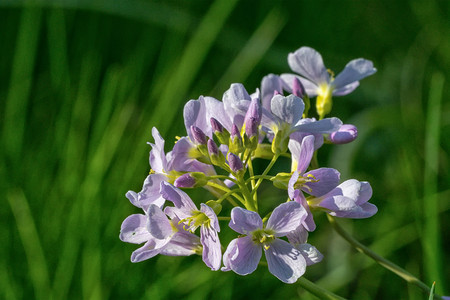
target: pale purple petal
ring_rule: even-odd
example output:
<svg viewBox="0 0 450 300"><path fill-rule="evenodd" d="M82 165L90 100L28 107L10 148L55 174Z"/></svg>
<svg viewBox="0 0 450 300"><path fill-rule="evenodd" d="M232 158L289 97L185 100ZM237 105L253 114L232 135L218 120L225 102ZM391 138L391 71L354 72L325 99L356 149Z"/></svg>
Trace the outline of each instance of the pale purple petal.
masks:
<svg viewBox="0 0 450 300"><path fill-rule="evenodd" d="M335 96L343 96L348 94L354 91L359 85L360 84L359 81L357 81L347 85L340 88L334 89L332 93Z"/></svg>
<svg viewBox="0 0 450 300"><path fill-rule="evenodd" d="M210 124L210 119L213 118L220 122L222 126L224 126L227 130L231 130L231 125L232 125L230 117L228 115L225 110L224 103L212 97L204 97L204 101L206 114L206 123L209 128L208 124ZM211 133L213 133L212 126L211 127Z"/></svg>
<svg viewBox="0 0 450 300"><path fill-rule="evenodd" d="M148 230L152 236L158 239L163 240L169 238L173 235L174 231L172 227L171 223L164 212L158 206L154 205L150 205L147 213L148 217L148 222L147 226Z"/></svg>
<svg viewBox="0 0 450 300"><path fill-rule="evenodd" d="M163 198L174 203L175 207L179 208L185 211L194 211L198 210L195 205L191 199L186 193L175 187L171 184L167 182L162 182L161 185L161 194Z"/></svg>
<svg viewBox="0 0 450 300"><path fill-rule="evenodd" d="M307 201L305 197L301 191L299 190L295 190L294 193L294 197L290 199L292 199L297 202L301 204L306 211L306 218L303 220L302 225L310 232L315 230L316 226L315 221L314 223L313 215L310 209Z"/></svg>
<svg viewBox="0 0 450 300"><path fill-rule="evenodd" d="M168 165L169 170L173 170L183 172L189 171L189 169L194 161L195 156L193 158L191 154L194 150L196 146L189 138L183 137L176 142L171 153L171 158L169 161Z"/></svg>
<svg viewBox="0 0 450 300"><path fill-rule="evenodd" d="M303 139L303 138L309 135L313 135L315 139L314 140L314 150L316 150L320 148L323 145L324 141L323 135L321 133L313 134L306 132L302 132L298 131L290 134L289 138L291 139L289 140L296 140L300 145ZM313 119L305 119L310 121Z"/></svg>
<svg viewBox="0 0 450 300"><path fill-rule="evenodd" d="M270 74L269 74L262 79L261 85L262 101L262 105L266 110L270 111L270 103L275 91L279 92L281 94L283 90L282 85L281 79L278 75Z"/></svg>
<svg viewBox="0 0 450 300"><path fill-rule="evenodd" d="M192 141L193 137L190 129L193 125L199 128L207 135L211 138L211 129L209 125L209 120L206 119L206 110L204 97L200 96L198 100L191 100L186 103L184 107L183 114L186 130Z"/></svg>
<svg viewBox="0 0 450 300"><path fill-rule="evenodd" d="M167 176L163 174L151 174L146 177L144 182L142 190L137 194L138 198L138 202L140 206L145 210L147 210L150 204L154 204L161 207L165 204L165 199L161 197L160 192L160 183L167 180Z"/></svg>
<svg viewBox="0 0 450 300"><path fill-rule="evenodd" d="M167 169L167 162L164 150L164 145L165 141L164 141L156 127L152 127L152 135L155 141L155 144L149 143L151 145L152 149L150 152L149 162L152 169L158 173L162 173L164 171L163 170Z"/></svg>
<svg viewBox="0 0 450 300"><path fill-rule="evenodd" d="M231 123L236 124L240 128L242 127L245 115L247 111L250 104L251 98L246 90L242 84L234 83L230 87L224 94L222 99L224 106L226 112L230 118Z"/></svg>
<svg viewBox="0 0 450 300"><path fill-rule="evenodd" d="M336 88L340 88L352 83L360 80L375 73L376 69L373 67L373 63L371 61L360 58L359 59L355 59L349 62L341 73L338 74L335 79L332 83Z"/></svg>
<svg viewBox="0 0 450 300"><path fill-rule="evenodd" d="M296 282L298 278L304 274L306 269L306 261L301 252L285 241L280 239L275 239L270 245L270 246L265 252L269 270L272 274L282 281L286 283L292 283Z"/></svg>
<svg viewBox="0 0 450 300"><path fill-rule="evenodd" d="M360 183L359 194L358 198L356 202L359 205L369 201L372 196L373 191L372 190L370 183L365 181L361 181Z"/></svg>
<svg viewBox="0 0 450 300"><path fill-rule="evenodd" d="M332 190L339 184L340 180L340 174L337 170L330 168L319 168L311 171L304 174L305 177L308 177L309 174L319 182L311 182L305 183L305 187L302 188L302 190L314 196L318 197L324 195Z"/></svg>
<svg viewBox="0 0 450 300"><path fill-rule="evenodd" d="M203 203L201 203L200 206L201 207L200 211L202 212L209 218L211 227L218 232L220 232L220 228L218 219L216 214L213 209L209 206Z"/></svg>
<svg viewBox="0 0 450 300"><path fill-rule="evenodd" d="M156 247L155 240L151 239L141 247L134 251L131 256L131 261L134 263L149 259L159 254L161 250L161 248Z"/></svg>
<svg viewBox="0 0 450 300"><path fill-rule="evenodd" d="M142 208L140 202L139 204L138 195L136 192L130 190L130 191L127 192L125 196L126 196L133 205L137 207Z"/></svg>
<svg viewBox="0 0 450 300"><path fill-rule="evenodd" d="M322 57L317 51L309 47L302 47L295 52L288 55L288 62L291 69L295 72L317 84L325 83L329 82L330 78L326 68L325 68Z"/></svg>
<svg viewBox="0 0 450 300"><path fill-rule="evenodd" d="M140 214L134 214L127 217L122 223L119 237L121 241L130 243L139 244L143 243L149 240L151 236L147 229L147 216Z"/></svg>
<svg viewBox="0 0 450 300"><path fill-rule="evenodd" d="M170 256L188 256L194 254L199 254L201 247L200 241L199 237L189 232L183 230L178 231L170 240L168 244L167 244L161 249L160 254Z"/></svg>
<svg viewBox="0 0 450 300"><path fill-rule="evenodd" d="M280 237L284 236L288 233L296 229L306 217L306 212L304 208L298 203L294 201L283 203L276 207L269 218L266 228L271 229L275 231L275 236Z"/></svg>
<svg viewBox="0 0 450 300"><path fill-rule="evenodd" d="M317 96L319 89L319 87L314 83L309 80L299 76L292 74L283 74L282 73L281 78L283 81L283 87L290 93L292 93L293 83L294 78L297 78L302 84L303 85L308 96L311 97Z"/></svg>
<svg viewBox="0 0 450 300"><path fill-rule="evenodd" d="M304 108L304 104L302 100L298 97L294 95L290 95L286 97L279 95L277 95L272 98L271 105L271 110L273 114L283 121L293 126L302 118Z"/></svg>
<svg viewBox="0 0 450 300"><path fill-rule="evenodd" d="M202 225L200 229L200 239L203 246L202 258L206 265L215 271L220 269L221 263L221 256L222 256L220 240L216 230L209 226Z"/></svg>
<svg viewBox="0 0 450 300"><path fill-rule="evenodd" d="M290 199L293 200L294 200L295 196L295 188L294 186L298 179L300 175L299 174L297 171L294 171L289 181L288 186L288 194Z"/></svg>
<svg viewBox="0 0 450 300"><path fill-rule="evenodd" d="M293 129L293 131L298 131L312 133L331 133L338 130L342 125L342 121L339 119L334 117L332 118L328 118L321 120L317 121L310 119L301 119L296 125Z"/></svg>
<svg viewBox="0 0 450 300"><path fill-rule="evenodd" d="M261 217L255 212L244 209L240 207L234 207L231 212L231 219L229 225L233 230L241 234L247 234L255 230L262 228L263 225Z"/></svg>
<svg viewBox="0 0 450 300"><path fill-rule="evenodd" d="M296 247L298 245L306 243L306 242L308 238L308 231L303 225L299 225L294 231L288 233L286 236L288 239L289 243L290 243Z"/></svg>
<svg viewBox="0 0 450 300"><path fill-rule="evenodd" d="M301 144L299 156L296 156L297 160L298 158L298 163L297 170L299 174L303 174L309 166L312 158L314 154L314 141L315 139L313 135L308 135L303 139ZM294 142L296 142L295 139Z"/></svg>
<svg viewBox="0 0 450 300"><path fill-rule="evenodd" d="M376 206L367 202L370 198L372 194L372 188L368 182L360 182L354 179L352 179L344 182L334 189L325 195L319 198L320 202L316 205L330 210L329 214L337 217L354 218L366 218L374 215L377 211Z"/></svg>
<svg viewBox="0 0 450 300"><path fill-rule="evenodd" d="M332 143L337 144L345 144L351 142L357 138L358 133L357 129L354 125L348 124L343 124L339 129L339 130L334 132L330 134L329 138Z"/></svg>
<svg viewBox="0 0 450 300"><path fill-rule="evenodd" d="M307 243L299 244L299 245L295 247L301 252L306 261L308 267L309 266L315 264L321 261L322 261L323 257L322 253L319 252L316 247L313 246Z"/></svg>
<svg viewBox="0 0 450 300"><path fill-rule="evenodd" d="M230 269L240 275L247 275L255 271L261 258L262 254L262 247L255 244L250 236L245 236L232 240L228 246L224 254L224 259L223 257L225 268L222 270L226 270Z"/></svg>

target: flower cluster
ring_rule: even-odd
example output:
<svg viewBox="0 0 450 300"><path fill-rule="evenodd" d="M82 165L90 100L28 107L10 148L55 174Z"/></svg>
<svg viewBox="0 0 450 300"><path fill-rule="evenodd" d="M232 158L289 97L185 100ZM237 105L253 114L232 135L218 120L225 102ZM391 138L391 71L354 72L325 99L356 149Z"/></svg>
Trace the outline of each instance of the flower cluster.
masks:
<svg viewBox="0 0 450 300"><path fill-rule="evenodd" d="M143 213L130 215L122 223L120 237L121 241L143 245L131 254L132 263L142 261L157 255L184 256L199 254L211 270L233 271L241 275L251 274L260 263L263 250L269 271L283 282L292 283L304 274L307 266L321 261L322 255L315 247L307 243L308 233L316 229L313 212L324 212L336 217L351 218L368 218L377 212L376 206L368 202L372 194L370 183L353 179L340 183L340 173L335 169L317 167L316 151L325 144L339 144L351 142L358 136L356 126L344 124L337 118L324 118L331 110L332 95L340 96L350 93L359 85L359 80L375 72L371 62L363 59L352 60L336 78L325 69L321 55L309 47L303 47L288 56L289 65L297 74L268 75L262 79L261 89L250 95L242 84L234 84L224 93L221 101L211 97L202 97L187 102L183 112L186 135L178 139L171 151L166 153L164 149L165 142L156 128L152 130L154 142L150 144L150 171L140 192L129 191L126 195L132 204L141 209ZM259 212L259 204L266 200L257 191L264 181L272 182L273 186L284 191L272 211ZM280 156L291 157L291 169L271 176L270 171ZM219 221L226 221L237 236L223 248L218 234L226 226ZM211 193L212 197L192 200L184 190L190 188L203 188ZM267 159L269 163L262 174L254 174L252 161L256 158ZM316 96L317 119L309 117L310 98ZM221 210L226 204L230 209Z"/></svg>

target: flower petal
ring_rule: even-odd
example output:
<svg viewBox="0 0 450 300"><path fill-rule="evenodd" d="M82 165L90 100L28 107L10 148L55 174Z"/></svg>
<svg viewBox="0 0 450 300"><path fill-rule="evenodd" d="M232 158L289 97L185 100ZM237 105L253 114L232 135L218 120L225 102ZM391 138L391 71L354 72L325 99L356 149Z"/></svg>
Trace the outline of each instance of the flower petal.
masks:
<svg viewBox="0 0 450 300"><path fill-rule="evenodd" d="M140 214L132 214L125 219L122 223L119 237L121 241L130 243L139 244L143 243L149 240L151 236L147 229L147 216Z"/></svg>
<svg viewBox="0 0 450 300"><path fill-rule="evenodd" d="M146 178L143 184L142 190L137 194L137 200L140 207L146 211L148 209L149 205L154 204L161 207L165 204L165 199L161 197L160 192L160 186L161 182L167 180L167 176L163 174L149 174Z"/></svg>
<svg viewBox="0 0 450 300"><path fill-rule="evenodd" d="M360 59L355 59L349 62L341 73L338 74L332 84L337 88L341 88L356 81L358 81L362 79L375 73L376 69L373 67L373 63L370 61L365 59L359 58Z"/></svg>
<svg viewBox="0 0 450 300"><path fill-rule="evenodd" d="M171 223L165 213L158 206L154 205L150 205L147 213L148 217L148 224L147 228L151 235L156 238L162 240L170 238L174 233Z"/></svg>
<svg viewBox="0 0 450 300"><path fill-rule="evenodd" d="M131 261L134 263L149 259L159 254L161 250L161 248L156 247L155 241L151 238L148 242L141 247L134 251L131 256Z"/></svg>
<svg viewBox="0 0 450 300"><path fill-rule="evenodd" d="M342 87L334 89L332 93L332 95L337 96L343 96L348 94L354 91L359 85L360 84L359 81L357 81Z"/></svg>
<svg viewBox="0 0 450 300"><path fill-rule="evenodd" d="M198 210L195 205L191 199L186 193L179 189L175 187L171 184L167 182L161 182L161 187L160 192L163 198L174 203L175 207L176 207L185 211L194 211Z"/></svg>
<svg viewBox="0 0 450 300"><path fill-rule="evenodd" d="M199 237L189 232L187 232L181 229L181 230L174 234L174 235L170 240L168 244L161 250L160 254L170 256L187 256L198 253L201 248Z"/></svg>
<svg viewBox="0 0 450 300"><path fill-rule="evenodd" d="M269 74L262 79L261 85L262 101L262 105L265 109L270 111L270 107L271 100L274 95L275 90L276 91L281 94L282 94L283 89L282 85L282 81L278 75L270 74Z"/></svg>
<svg viewBox="0 0 450 300"><path fill-rule="evenodd" d="M334 117L332 118L328 118L321 120L317 121L310 119L303 119L298 122L293 129L293 131L298 131L312 133L331 133L338 130L342 125L342 121L339 119Z"/></svg>
<svg viewBox="0 0 450 300"><path fill-rule="evenodd" d="M244 209L240 207L234 207L231 212L231 219L229 225L233 230L241 234L247 234L255 230L262 228L263 225L261 217L255 212Z"/></svg>
<svg viewBox="0 0 450 300"><path fill-rule="evenodd" d="M288 55L288 62L291 69L295 72L315 83L319 85L322 83L328 83L330 79L328 72L324 65L322 57L317 51L309 47L302 47L295 52Z"/></svg>
<svg viewBox="0 0 450 300"><path fill-rule="evenodd" d="M275 231L275 236L279 237L284 236L288 233L296 229L306 217L306 212L304 208L298 203L294 201L289 201L291 202L283 203L276 207L269 218L266 228L271 229Z"/></svg>
<svg viewBox="0 0 450 300"><path fill-rule="evenodd" d="M225 268L222 269L225 271L230 269L240 275L247 275L255 271L261 258L262 254L262 250L260 245L256 245L252 240L251 236L245 236L232 240L228 246L224 254L224 259L223 257Z"/></svg>
<svg viewBox="0 0 450 300"><path fill-rule="evenodd" d="M164 141L156 127L152 127L152 135L155 141L155 144L149 143L147 143L151 145L152 149L150 152L149 162L152 169L157 172L161 173L166 169L167 163L165 154L164 149L164 145L165 141Z"/></svg>
<svg viewBox="0 0 450 300"><path fill-rule="evenodd" d="M319 87L314 83L302 77L293 74L289 74L285 73L287 74L281 74L281 78L283 82L283 87L290 93L292 93L293 85L294 78L295 78L299 79L302 84L303 85L308 96L311 97L317 96L319 89Z"/></svg>
<svg viewBox="0 0 450 300"><path fill-rule="evenodd" d="M215 231L220 232L220 228L218 219L216 214L213 209L209 206L203 203L201 203L200 206L201 207L200 210L202 212L209 218L211 227L215 230Z"/></svg>
<svg viewBox="0 0 450 300"><path fill-rule="evenodd" d="M314 147L314 142L315 138L314 135L308 135L303 138L300 144L296 139L290 139L288 147L291 152L292 161L293 165L293 168L296 163L296 169L298 173L302 175L306 170L309 166L315 150Z"/></svg>
<svg viewBox="0 0 450 300"><path fill-rule="evenodd" d="M206 225L202 225L200 229L200 239L203 246L202 258L206 265L215 271L220 269L221 264L221 260L222 254L220 241L216 230L215 230L210 226Z"/></svg>
<svg viewBox="0 0 450 300"><path fill-rule="evenodd" d="M306 173L304 175L306 178L309 175L318 180L317 182L311 182L305 183L305 187L302 189L307 193L317 197L324 195L332 190L339 184L340 178L340 174L337 170L330 168L319 168Z"/></svg>
<svg viewBox="0 0 450 300"><path fill-rule="evenodd" d="M321 261L322 261L323 257L322 253L319 252L316 247L313 246L307 243L303 243L305 244L299 244L296 248L301 251L302 254L306 261L308 267L309 266L315 264Z"/></svg>
<svg viewBox="0 0 450 300"><path fill-rule="evenodd" d="M271 105L271 109L272 113L283 121L293 126L301 119L304 109L304 103L302 99L292 94L284 98L282 95L276 95L272 98Z"/></svg>
<svg viewBox="0 0 450 300"><path fill-rule="evenodd" d="M306 261L301 252L290 244L283 240L279 239L275 239L270 245L270 246L265 252L269 270L272 274L282 281L286 283L292 283L296 282L298 278L304 274L306 269Z"/></svg>

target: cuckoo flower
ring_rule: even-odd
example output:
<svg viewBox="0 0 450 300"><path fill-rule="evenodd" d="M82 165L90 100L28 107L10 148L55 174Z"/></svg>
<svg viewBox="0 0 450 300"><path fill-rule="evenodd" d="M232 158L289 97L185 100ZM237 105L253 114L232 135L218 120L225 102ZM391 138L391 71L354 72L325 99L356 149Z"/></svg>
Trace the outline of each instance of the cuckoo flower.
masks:
<svg viewBox="0 0 450 300"><path fill-rule="evenodd" d="M322 57L316 50L308 47L303 47L288 55L288 63L292 70L300 75L300 77L293 74L282 74L281 77L286 84L292 90L294 80L292 79L296 77L301 81L307 93L311 97L318 95L316 104L318 113L321 118L331 111L332 100L331 99L333 95L338 96L346 95L352 92L359 84L360 80L377 72L371 61L361 58L355 59L349 62L341 73L334 77L333 73L328 71L324 65Z"/></svg>
<svg viewBox="0 0 450 300"><path fill-rule="evenodd" d="M165 212L170 216L180 219L186 231L194 232L200 226L200 241L203 247L202 256L204 263L213 270L217 270L220 268L222 251L218 235L220 229L218 219L212 208L201 202L201 206L200 210L197 208L189 196L181 190L166 182L161 182L161 195L167 200L172 202L176 207L166 207Z"/></svg>
<svg viewBox="0 0 450 300"><path fill-rule="evenodd" d="M232 270L240 275L246 275L255 271L261 258L263 248L267 260L269 271L280 280L286 283L294 283L298 278L304 274L306 267L306 261L301 252L292 245L280 238L295 230L306 216L305 211L297 202L288 202L280 205L274 209L265 227L261 218L256 212L237 207L233 208L229 225L233 230L245 236L240 237L235 239L230 242L224 255L224 271Z"/></svg>
<svg viewBox="0 0 450 300"><path fill-rule="evenodd" d="M324 195L307 200L310 207L322 209L331 215L336 217L349 218L367 218L372 216L377 212L377 208L375 205L368 202L372 195L372 188L368 182L360 181L354 179L350 179L342 183L335 188Z"/></svg>
<svg viewBox="0 0 450 300"><path fill-rule="evenodd" d="M131 262L139 262L153 257L159 254L173 256L188 256L199 252L201 248L200 242L197 236L189 232L184 231L179 223L179 219L175 218L169 220L162 210L157 205L151 204L148 209L145 215L139 214L135 214L131 215L124 220L121 226L120 239L125 242L137 244L145 243L144 245L133 252L131 258Z"/></svg>
<svg viewBox="0 0 450 300"><path fill-rule="evenodd" d="M286 152L290 135L295 132L320 133L330 133L337 130L343 123L337 118L330 118L318 121L311 119L302 119L304 104L301 98L291 94L286 97L279 95L275 95L271 100L271 115L270 119L262 118L262 125L270 132L274 134L274 138L272 142L272 151L275 153L281 153Z"/></svg>
<svg viewBox="0 0 450 300"><path fill-rule="evenodd" d="M291 169L294 172L289 183L289 189L300 189L309 194L316 196L320 196L325 194L330 191L338 185L340 180L340 174L337 170L330 168L320 168L305 172L309 166L315 150L315 137L312 135L308 135L303 138L300 143L297 139L290 139L289 144L289 149L291 153L292 162Z"/></svg>

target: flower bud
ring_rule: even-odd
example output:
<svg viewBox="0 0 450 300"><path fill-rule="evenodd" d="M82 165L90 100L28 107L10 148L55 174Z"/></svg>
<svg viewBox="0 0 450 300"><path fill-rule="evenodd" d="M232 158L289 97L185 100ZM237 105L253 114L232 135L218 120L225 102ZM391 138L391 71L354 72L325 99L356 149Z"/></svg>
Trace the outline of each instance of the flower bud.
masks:
<svg viewBox="0 0 450 300"><path fill-rule="evenodd" d="M218 148L214 141L211 139L209 139L207 143L208 152L211 160L212 164L219 166L222 166L225 162L225 158L223 154Z"/></svg>
<svg viewBox="0 0 450 300"><path fill-rule="evenodd" d="M330 134L329 138L332 143L337 144L344 144L349 143L356 139L358 134L357 128L353 125L349 124L343 124L339 129L339 130L334 132Z"/></svg>
<svg viewBox="0 0 450 300"><path fill-rule="evenodd" d="M182 175L175 180L174 185L179 188L192 188L201 187L207 184L207 177L204 173L200 172L193 172L189 173L186 173Z"/></svg>
<svg viewBox="0 0 450 300"><path fill-rule="evenodd" d="M222 125L219 121L214 118L210 118L210 123L215 135L221 144L228 145L230 134Z"/></svg>
<svg viewBox="0 0 450 300"><path fill-rule="evenodd" d="M258 128L260 124L262 116L262 112L261 107L258 100L257 99L253 99L250 104L247 112L244 119L244 123L245 131L246 135L250 138L258 134Z"/></svg>
<svg viewBox="0 0 450 300"><path fill-rule="evenodd" d="M217 215L221 212L222 208L222 206L218 201L212 200L210 200L205 203L205 204L212 208L215 214Z"/></svg>
<svg viewBox="0 0 450 300"><path fill-rule="evenodd" d="M295 76L293 82L292 93L296 96L302 98L306 95L305 89L303 85L300 80L296 77Z"/></svg>
<svg viewBox="0 0 450 300"><path fill-rule="evenodd" d="M241 153L244 150L242 138L241 138L239 129L238 128L235 124L233 124L231 133L229 146L230 152L237 154Z"/></svg>
<svg viewBox="0 0 450 300"><path fill-rule="evenodd" d="M204 145L207 143L207 138L205 134L201 129L196 126L192 125L190 128L192 136L194 140L197 144Z"/></svg>
<svg viewBox="0 0 450 300"><path fill-rule="evenodd" d="M228 155L228 163L232 172L236 174L241 173L244 171L243 163L242 162L240 158L236 155L230 152Z"/></svg>

